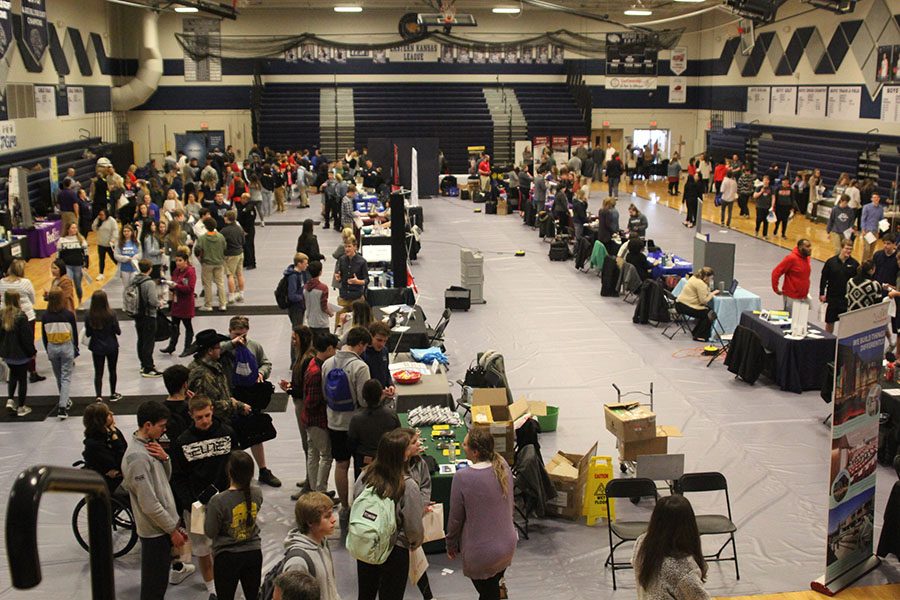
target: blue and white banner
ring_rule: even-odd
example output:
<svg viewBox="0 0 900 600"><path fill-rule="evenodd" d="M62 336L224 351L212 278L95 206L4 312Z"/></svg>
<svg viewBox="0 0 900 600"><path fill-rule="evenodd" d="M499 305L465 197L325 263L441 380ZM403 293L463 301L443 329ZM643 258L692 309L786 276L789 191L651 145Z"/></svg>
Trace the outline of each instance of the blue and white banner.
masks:
<svg viewBox="0 0 900 600"><path fill-rule="evenodd" d="M45 0L21 0L23 21L23 40L30 53L36 62L40 62L49 44Z"/></svg>

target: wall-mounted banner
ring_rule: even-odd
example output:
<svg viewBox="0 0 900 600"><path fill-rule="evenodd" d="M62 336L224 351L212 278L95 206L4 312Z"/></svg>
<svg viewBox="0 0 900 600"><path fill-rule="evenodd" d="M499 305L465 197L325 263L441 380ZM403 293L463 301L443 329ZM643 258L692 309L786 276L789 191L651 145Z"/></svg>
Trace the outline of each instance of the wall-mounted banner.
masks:
<svg viewBox="0 0 900 600"><path fill-rule="evenodd" d="M687 65L687 47L676 47L671 50L670 59L670 69L674 75L681 75L686 71Z"/></svg>
<svg viewBox="0 0 900 600"><path fill-rule="evenodd" d="M35 115L39 120L54 120L57 118L56 105L56 87L52 85L34 85Z"/></svg>
<svg viewBox="0 0 900 600"><path fill-rule="evenodd" d="M605 87L609 89L634 90L657 89L657 77L607 77Z"/></svg>
<svg viewBox="0 0 900 600"><path fill-rule="evenodd" d="M881 303L862 309L842 314L838 332L833 393L832 439L828 494L828 520L825 577L818 582L826 587L838 578L872 558L875 516L874 495L875 491L881 390L880 377L884 352L885 331L889 321L888 304Z"/></svg>
<svg viewBox="0 0 900 600"><path fill-rule="evenodd" d="M827 87L823 86L799 86L797 94L797 116L803 118L816 119L826 117L827 94Z"/></svg>
<svg viewBox="0 0 900 600"><path fill-rule="evenodd" d="M76 117L85 115L85 107L84 88L80 86L67 86L66 91L68 99L68 112L69 116Z"/></svg>
<svg viewBox="0 0 900 600"><path fill-rule="evenodd" d="M390 62L414 62L418 63L427 62L437 62L441 54L441 47L437 42L430 41L412 44L393 49L387 51L387 57Z"/></svg>
<svg viewBox="0 0 900 600"><path fill-rule="evenodd" d="M0 58L4 57L13 39L13 34L11 18L11 0L0 0Z"/></svg>
<svg viewBox="0 0 900 600"><path fill-rule="evenodd" d="M797 88L794 86L776 86L772 88L771 97L771 107L770 111L772 115L794 116L796 113L797 97Z"/></svg>
<svg viewBox="0 0 900 600"><path fill-rule="evenodd" d="M882 107L881 120L888 123L900 123L900 86L886 86L882 88Z"/></svg>
<svg viewBox="0 0 900 600"><path fill-rule="evenodd" d="M850 120L857 120L860 116L861 94L861 87L857 86L828 86L827 116L829 119Z"/></svg>
<svg viewBox="0 0 900 600"><path fill-rule="evenodd" d="M16 130L15 121L0 121L0 152L10 151L16 149L17 145Z"/></svg>
<svg viewBox="0 0 900 600"><path fill-rule="evenodd" d="M669 103L674 104L682 104L686 103L687 95L687 78L680 76L669 77Z"/></svg>
<svg viewBox="0 0 900 600"><path fill-rule="evenodd" d="M770 103L771 88L767 86L759 86L755 87L748 87L747 98L747 113L760 114L765 115L769 113Z"/></svg>
<svg viewBox="0 0 900 600"><path fill-rule="evenodd" d="M40 62L48 45L47 17L45 4L45 0L21 0L21 5L23 20L23 39L27 48L36 62Z"/></svg>

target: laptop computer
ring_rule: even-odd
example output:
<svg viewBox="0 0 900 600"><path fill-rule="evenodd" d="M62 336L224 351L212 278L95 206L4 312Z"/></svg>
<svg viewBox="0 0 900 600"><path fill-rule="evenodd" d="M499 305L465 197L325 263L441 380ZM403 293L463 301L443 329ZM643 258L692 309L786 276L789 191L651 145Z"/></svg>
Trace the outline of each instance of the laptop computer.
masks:
<svg viewBox="0 0 900 600"><path fill-rule="evenodd" d="M735 292L738 287L738 280L734 279L733 278L730 288L727 290L720 291L720 296L733 297Z"/></svg>

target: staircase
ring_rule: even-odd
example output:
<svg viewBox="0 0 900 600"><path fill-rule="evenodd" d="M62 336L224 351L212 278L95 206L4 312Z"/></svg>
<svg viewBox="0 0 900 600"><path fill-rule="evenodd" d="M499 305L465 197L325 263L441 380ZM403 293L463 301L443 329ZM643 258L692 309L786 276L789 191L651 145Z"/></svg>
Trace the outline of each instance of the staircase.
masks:
<svg viewBox="0 0 900 600"><path fill-rule="evenodd" d="M520 106L514 90L506 87L488 87L483 89L484 96L490 112L493 123L493 150L492 163L499 165L513 165L515 158L515 141L528 139L527 122Z"/></svg>
<svg viewBox="0 0 900 600"><path fill-rule="evenodd" d="M346 150L355 145L355 118L353 89L348 87L330 87L320 89L320 106L319 121L321 140L321 148L324 155L330 158L343 157Z"/></svg>

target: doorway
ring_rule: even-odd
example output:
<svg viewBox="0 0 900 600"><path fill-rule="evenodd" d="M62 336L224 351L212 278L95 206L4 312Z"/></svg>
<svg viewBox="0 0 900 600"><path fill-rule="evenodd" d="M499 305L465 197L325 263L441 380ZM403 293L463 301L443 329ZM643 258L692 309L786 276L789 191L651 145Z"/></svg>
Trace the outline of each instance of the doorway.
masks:
<svg viewBox="0 0 900 600"><path fill-rule="evenodd" d="M611 143L616 150L621 154L624 148L624 137L622 129L613 129L605 128L592 130L592 139L594 148L600 148L605 150L607 143Z"/></svg>
<svg viewBox="0 0 900 600"><path fill-rule="evenodd" d="M670 130L666 129L635 129L633 132L633 143L636 148L648 146L653 149L656 144L657 150L656 155L661 159L669 155L670 135Z"/></svg>

